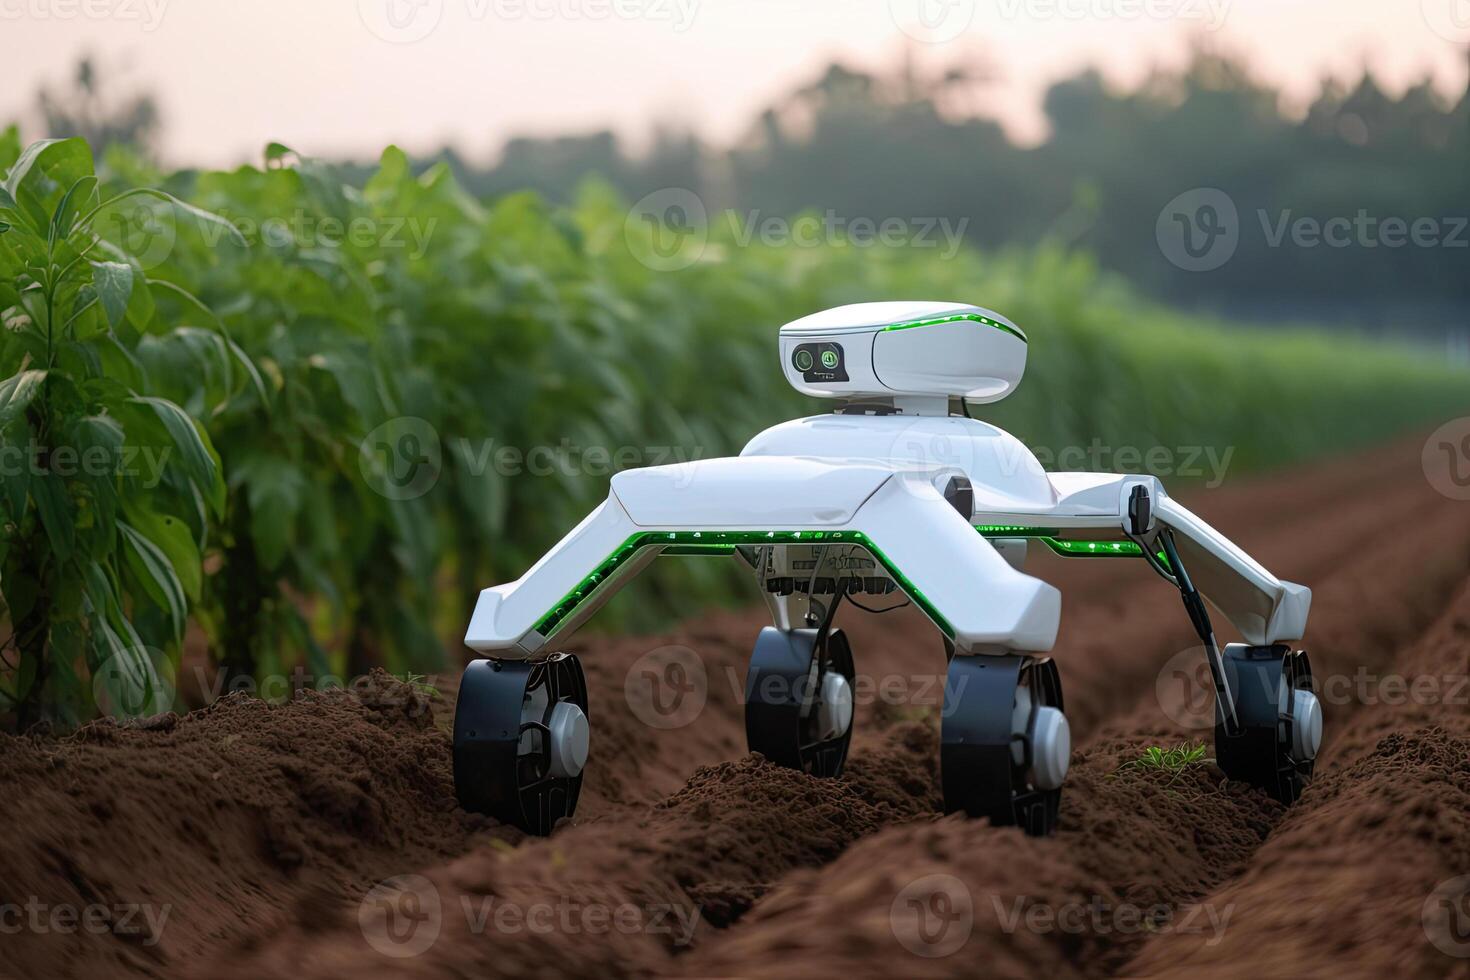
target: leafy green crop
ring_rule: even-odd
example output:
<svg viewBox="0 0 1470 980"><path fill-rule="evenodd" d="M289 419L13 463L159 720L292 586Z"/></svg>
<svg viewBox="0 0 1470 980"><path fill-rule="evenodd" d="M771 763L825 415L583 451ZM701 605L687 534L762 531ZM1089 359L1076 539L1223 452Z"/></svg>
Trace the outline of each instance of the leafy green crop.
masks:
<svg viewBox="0 0 1470 980"><path fill-rule="evenodd" d="M649 260L651 234L606 187L589 183L572 209L552 209L531 194L480 202L463 193L443 166L416 175L395 148L361 187L346 186L330 167L273 145L260 168L162 174L114 150L97 177L85 146L72 140L20 149L13 133L1 142L0 254L0 433L4 449L33 444L40 467L4 468L0 582L18 653L0 667L0 713L84 717L91 705L84 674L123 655L131 687L102 698L110 705L163 689L186 616L231 675L277 674L303 664L316 679L384 666L403 675L444 667L481 586L516 578L604 497L616 469L735 453L763 427L824 408L788 388L776 361L776 327L816 309L863 300L935 297L977 301L1012 316L1031 336L1027 378L1013 399L976 411L1065 462L1062 450L1090 446L1228 449L1232 468L1257 469L1369 442L1466 408L1466 374L1406 350L1303 331L1270 332L1181 315L1146 302L1083 256L1053 248L941 258L928 250L841 242L780 246L742 241L737 223L717 219L672 272ZM660 562L600 622L639 628L718 600L755 598L728 562ZM116 456L168 451L153 480L103 466L101 474L60 475L55 450L96 445Z"/></svg>
<svg viewBox="0 0 1470 980"><path fill-rule="evenodd" d="M6 175L0 194L0 377L0 437L5 451L0 509L0 583L18 660L8 660L0 682L0 705L13 710L21 726L46 717L66 721L85 716L95 699L120 710L137 711L168 700L168 686L162 677L182 639L191 602L199 600L202 584L201 553L226 500L223 474L207 430L177 403L157 395L135 354L145 336L167 341L193 330L175 323L157 294L197 307L199 303L175 285L149 280L134 258L99 235L100 222L131 199L147 196L209 223L219 220L153 189L134 189L104 199L88 147L78 139L35 143L19 154L12 138L0 151ZM219 335L208 335L222 366L245 362L242 355Z"/></svg>

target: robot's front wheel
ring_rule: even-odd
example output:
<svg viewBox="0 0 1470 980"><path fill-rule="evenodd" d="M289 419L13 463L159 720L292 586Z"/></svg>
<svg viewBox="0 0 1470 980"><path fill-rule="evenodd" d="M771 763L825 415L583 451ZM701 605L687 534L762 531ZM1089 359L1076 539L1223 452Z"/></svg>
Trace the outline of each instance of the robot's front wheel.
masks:
<svg viewBox="0 0 1470 980"><path fill-rule="evenodd" d="M747 675L745 716L748 747L776 763L821 777L839 776L848 752L852 734L854 665L850 645L841 630L831 630L823 640L818 629L781 630L766 626L756 640Z"/></svg>
<svg viewBox="0 0 1470 980"><path fill-rule="evenodd" d="M1292 651L1285 645L1254 647L1243 644L1227 644L1221 656L1237 712L1239 731L1230 735L1217 709L1215 749L1217 763L1227 776L1262 788L1279 801L1290 806L1311 778L1322 735L1322 715L1319 701L1312 691L1312 668L1305 651Z"/></svg>
<svg viewBox="0 0 1470 980"><path fill-rule="evenodd" d="M587 758L589 738L587 685L579 661L572 655L556 654L540 662L478 660L471 662L462 675L455 713L453 760L455 789L460 802L466 810L483 813L537 835L548 835L559 821L574 814Z"/></svg>
<svg viewBox="0 0 1470 980"><path fill-rule="evenodd" d="M946 811L988 818L997 826L1016 825L1035 837L1051 833L1057 822L1062 784L1069 766L1071 746L1070 727L1064 714L1060 678L1055 665L1049 658L1018 655L955 656L949 664L942 721L941 776Z"/></svg>

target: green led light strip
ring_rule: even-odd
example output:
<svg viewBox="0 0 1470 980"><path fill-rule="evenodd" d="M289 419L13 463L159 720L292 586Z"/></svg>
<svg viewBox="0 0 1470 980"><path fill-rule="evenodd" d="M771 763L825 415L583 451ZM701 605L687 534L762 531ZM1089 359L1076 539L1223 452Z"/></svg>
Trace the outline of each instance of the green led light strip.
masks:
<svg viewBox="0 0 1470 980"><path fill-rule="evenodd" d="M980 314L967 313L949 316L896 323L884 327L884 331L902 330L959 321L973 321L1003 331L1016 337L1024 343L1028 342L1026 336L1019 329Z"/></svg>
<svg viewBox="0 0 1470 980"><path fill-rule="evenodd" d="M1144 553L1140 545L1132 541L1080 540L1059 537L1057 529L1007 525L977 525L975 529L985 537L1013 537L1038 539L1056 554L1065 557L1142 557ZM1158 551L1157 556L1167 569L1167 559L1163 551Z"/></svg>
<svg viewBox="0 0 1470 980"><path fill-rule="evenodd" d="M1059 533L1057 529L1027 526L1011 525L975 525L975 530L986 537L1038 537L1055 536Z"/></svg>
<svg viewBox="0 0 1470 980"><path fill-rule="evenodd" d="M857 545L866 549L914 602L951 638L955 635L952 626L866 535L857 531L706 531L645 532L633 534L547 613L535 626L535 631L548 639L578 606L626 564L642 548L656 546L669 549L673 553L715 554L732 551L738 545L813 544L837 543Z"/></svg>
<svg viewBox="0 0 1470 980"><path fill-rule="evenodd" d="M1065 557L1142 557L1143 549L1133 541L1080 541L1043 536L1041 540L1054 552Z"/></svg>

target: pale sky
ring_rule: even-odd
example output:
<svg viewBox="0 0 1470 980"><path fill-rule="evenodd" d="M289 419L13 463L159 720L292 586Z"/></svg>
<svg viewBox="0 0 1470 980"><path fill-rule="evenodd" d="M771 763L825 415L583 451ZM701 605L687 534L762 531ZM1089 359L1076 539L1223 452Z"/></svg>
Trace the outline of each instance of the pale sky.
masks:
<svg viewBox="0 0 1470 980"><path fill-rule="evenodd" d="M1039 100L1047 82L1094 63L1120 84L1134 81L1155 64L1178 64L1191 33L1252 57L1260 75L1304 99L1324 74L1353 79L1365 63L1395 90L1430 73L1445 92L1460 92L1466 84L1465 44L1470 41L1470 0L829 0L801 3L790 0L0 0L0 58L7 68L0 92L0 122L19 118L35 137L34 96L41 83L64 84L78 55L90 51L130 85L157 93L164 118L168 162L218 165L257 160L266 141L277 140L309 155L372 155L389 141L422 152L452 141L474 159L490 160L507 136L614 128L638 145L657 123L688 125L720 144L737 138L758 110L837 57L862 68L892 64L909 45L921 66L984 59L1001 73L984 106L1018 138L1034 140L1044 133Z"/></svg>

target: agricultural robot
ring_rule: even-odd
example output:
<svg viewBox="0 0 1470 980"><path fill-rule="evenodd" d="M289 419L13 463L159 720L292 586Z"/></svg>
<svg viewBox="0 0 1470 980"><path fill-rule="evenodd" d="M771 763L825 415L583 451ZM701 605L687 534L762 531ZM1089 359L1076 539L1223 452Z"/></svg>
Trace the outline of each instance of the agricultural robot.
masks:
<svg viewBox="0 0 1470 980"><path fill-rule="evenodd" d="M1169 495L1154 476L1045 471L1019 439L969 415L966 405L996 402L1016 389L1026 365L1028 337L1004 316L978 306L938 302L884 302L843 306L798 319L779 330L780 365L797 391L833 402L831 413L781 423L755 436L738 456L624 471L613 476L608 497L520 578L480 592L465 639L479 655L464 671L454 723L454 779L462 806L543 835L574 812L590 746L587 686L577 657L553 651L623 585L660 556L723 556L749 570L774 621L755 637L747 674L745 715L749 749L820 778L840 775L852 737L855 652L834 621L840 605L913 604L941 635L949 659L940 731L944 808L1043 835L1054 829L1072 747L1059 673L1051 657L1062 605L1059 591L1024 571L1028 550L1041 547L1066 557L1141 559L1178 592L1201 643L1215 690L1214 756L1225 773L1291 803L1311 776L1323 726L1307 655L1288 644L1304 635L1311 590L1278 578ZM1205 598L1244 638L1220 647Z"/></svg>

